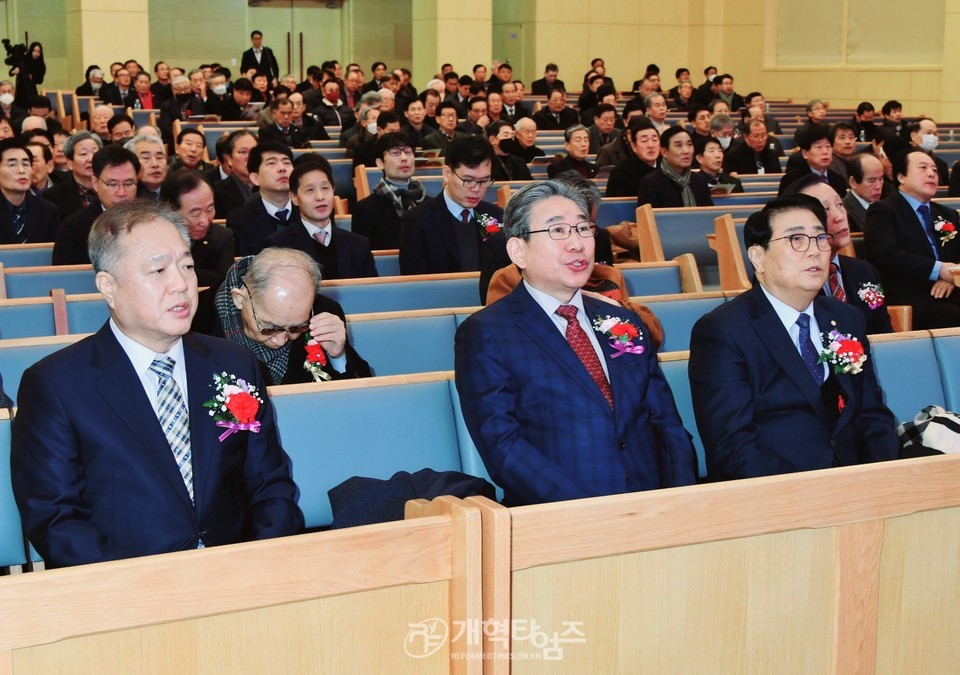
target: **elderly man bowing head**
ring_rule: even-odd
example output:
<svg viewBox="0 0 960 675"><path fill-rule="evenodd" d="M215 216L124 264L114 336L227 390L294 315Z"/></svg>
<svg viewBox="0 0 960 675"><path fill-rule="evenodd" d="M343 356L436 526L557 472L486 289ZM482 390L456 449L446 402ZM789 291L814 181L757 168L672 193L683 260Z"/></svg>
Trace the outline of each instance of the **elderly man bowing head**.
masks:
<svg viewBox="0 0 960 675"><path fill-rule="evenodd" d="M270 248L257 255L242 258L230 268L215 300L219 334L250 349L261 363L267 382L274 385L370 376L370 367L347 342L343 309L338 303L316 292L321 278L319 265L306 254L294 249ZM316 367L305 368L309 342L317 343L309 345Z"/></svg>

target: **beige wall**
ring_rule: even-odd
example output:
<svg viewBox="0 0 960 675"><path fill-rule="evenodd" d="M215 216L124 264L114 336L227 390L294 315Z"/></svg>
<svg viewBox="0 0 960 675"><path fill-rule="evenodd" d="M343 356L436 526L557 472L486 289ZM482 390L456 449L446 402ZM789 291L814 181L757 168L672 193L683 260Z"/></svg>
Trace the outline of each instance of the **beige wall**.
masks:
<svg viewBox="0 0 960 675"><path fill-rule="evenodd" d="M475 0L469 3L446 0L412 0L413 72L414 81L419 84L418 89L436 73L443 62L451 62L460 74L469 73L475 63L489 64L491 59L493 5L492 0Z"/></svg>

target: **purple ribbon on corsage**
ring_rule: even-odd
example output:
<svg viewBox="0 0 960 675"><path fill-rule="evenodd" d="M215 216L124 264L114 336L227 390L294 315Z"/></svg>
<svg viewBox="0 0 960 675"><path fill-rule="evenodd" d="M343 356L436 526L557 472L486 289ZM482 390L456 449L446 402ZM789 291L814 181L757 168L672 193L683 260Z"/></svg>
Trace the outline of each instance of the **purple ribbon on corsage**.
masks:
<svg viewBox="0 0 960 675"><path fill-rule="evenodd" d="M241 423L229 421L216 421L216 426L228 429L224 433L219 436L219 441L222 442L232 434L241 431L250 431L254 433L259 433L261 424L258 420L251 423Z"/></svg>
<svg viewBox="0 0 960 675"><path fill-rule="evenodd" d="M608 340L615 351L610 358L616 358L625 354L634 354L638 355L644 353L645 349L642 345L635 345L631 342L621 342L617 337L612 337Z"/></svg>

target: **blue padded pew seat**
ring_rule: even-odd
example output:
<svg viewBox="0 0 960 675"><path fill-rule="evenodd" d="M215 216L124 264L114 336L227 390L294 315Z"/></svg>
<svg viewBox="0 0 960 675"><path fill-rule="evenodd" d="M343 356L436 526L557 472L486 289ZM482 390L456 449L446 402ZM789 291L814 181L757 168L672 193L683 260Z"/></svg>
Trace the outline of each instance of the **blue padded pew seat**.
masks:
<svg viewBox="0 0 960 675"><path fill-rule="evenodd" d="M415 275L404 277L383 277L372 279L325 281L321 283L321 293L339 302L347 314L472 306L479 305L479 272L469 272L444 275Z"/></svg>
<svg viewBox="0 0 960 675"><path fill-rule="evenodd" d="M37 244L22 244L0 245L0 264L5 268L41 266L51 266L53 244L49 243L39 243Z"/></svg>
<svg viewBox="0 0 960 675"><path fill-rule="evenodd" d="M27 368L49 355L83 338L84 334L75 335L40 337L9 340L0 340L0 372L3 376L4 389L15 401L23 374Z"/></svg>
<svg viewBox="0 0 960 675"><path fill-rule="evenodd" d="M374 375L379 376L452 370L454 366L454 337L458 324L452 310L442 309L382 316L376 314L348 316L347 331L351 344L370 365Z"/></svg>
<svg viewBox="0 0 960 675"><path fill-rule="evenodd" d="M688 373L689 351L661 353L659 357L661 368L670 387L684 428L691 434L693 444L697 454L698 470L698 475L701 479L706 477L707 473L705 461L705 453L695 420L692 404L692 398Z"/></svg>
<svg viewBox="0 0 960 675"><path fill-rule="evenodd" d="M8 411L0 408L0 567L26 564L26 555L24 541L19 512L15 502L12 489L10 465L11 423Z"/></svg>
<svg viewBox="0 0 960 675"><path fill-rule="evenodd" d="M939 329L931 331L945 397L945 408L954 411L960 411L960 328L953 328L949 329Z"/></svg>
<svg viewBox="0 0 960 675"><path fill-rule="evenodd" d="M662 263L629 263L618 265L623 276L629 296L642 296L676 294L684 292L683 282L681 274L681 265L670 262Z"/></svg>
<svg viewBox="0 0 960 675"><path fill-rule="evenodd" d="M54 289L63 289L69 294L97 293L94 273L91 265L68 265L64 266L29 267L4 270L3 279L7 298L45 297Z"/></svg>
<svg viewBox="0 0 960 675"><path fill-rule="evenodd" d="M333 520L327 491L354 475L385 479L402 470L413 472L425 468L441 471L462 471L456 415L449 380L453 374L442 372L425 375L274 387L268 391L276 411L281 443L292 459L294 478L300 489L300 503L308 527L328 526Z"/></svg>
<svg viewBox="0 0 960 675"><path fill-rule="evenodd" d="M384 252L374 252L374 262L378 273L380 277L391 276L400 276L399 257L398 253Z"/></svg>
<svg viewBox="0 0 960 675"><path fill-rule="evenodd" d="M66 305L68 330L70 334L83 333L92 333L98 331L109 318L109 308L100 293L68 296Z"/></svg>
<svg viewBox="0 0 960 675"><path fill-rule="evenodd" d="M0 300L0 340L56 335L56 325L53 301L49 296L39 298L25 298L10 300Z"/></svg>
<svg viewBox="0 0 960 675"><path fill-rule="evenodd" d="M635 222L637 204L635 198L605 198L601 201L598 211L596 224L600 227L607 227L618 224L622 222Z"/></svg>
<svg viewBox="0 0 960 675"><path fill-rule="evenodd" d="M876 374L884 394L884 401L894 414L898 423L914 419L915 415L924 407L931 404L945 406L944 388L941 383L941 375L933 340L926 330L899 333L873 336L870 341ZM956 379L956 372L946 379Z"/></svg>
<svg viewBox="0 0 960 675"><path fill-rule="evenodd" d="M651 309L656 314L664 329L664 342L660 349L661 352L689 350L689 341L693 326L699 318L726 302L723 292L708 292L686 295L690 297L671 295L636 298Z"/></svg>

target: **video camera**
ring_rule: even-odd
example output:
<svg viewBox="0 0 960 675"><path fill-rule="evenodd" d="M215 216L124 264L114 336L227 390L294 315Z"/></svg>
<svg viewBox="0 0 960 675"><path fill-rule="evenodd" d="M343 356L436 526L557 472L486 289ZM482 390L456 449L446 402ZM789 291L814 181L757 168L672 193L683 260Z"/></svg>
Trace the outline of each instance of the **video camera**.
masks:
<svg viewBox="0 0 960 675"><path fill-rule="evenodd" d="M7 55L4 61L4 63L12 68L19 66L27 52L27 46L23 43L12 45L9 39L3 37L2 42Z"/></svg>

